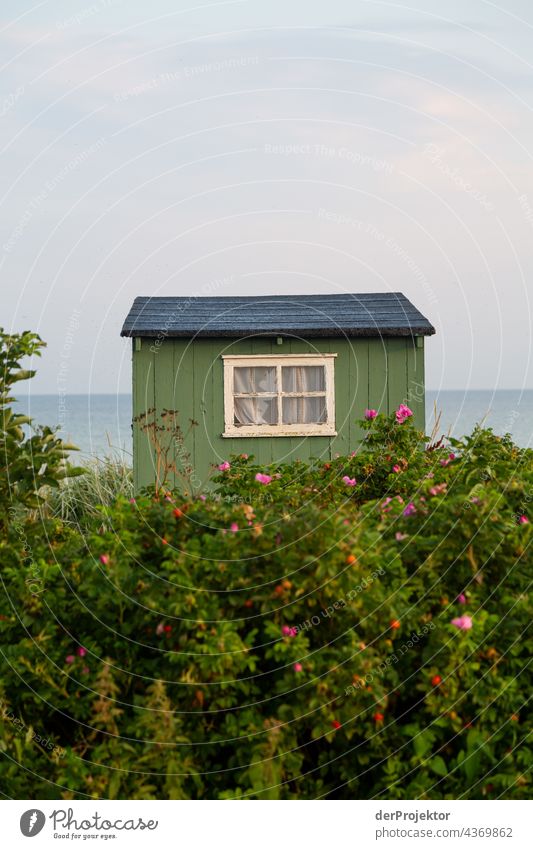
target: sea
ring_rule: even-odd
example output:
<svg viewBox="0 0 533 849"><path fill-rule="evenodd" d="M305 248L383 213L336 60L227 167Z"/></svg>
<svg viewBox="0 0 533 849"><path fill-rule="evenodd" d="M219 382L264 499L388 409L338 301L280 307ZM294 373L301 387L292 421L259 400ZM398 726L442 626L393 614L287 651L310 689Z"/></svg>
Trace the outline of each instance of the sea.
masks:
<svg viewBox="0 0 533 849"><path fill-rule="evenodd" d="M126 460L131 459L132 449L131 417L132 403L131 394L56 395L32 394L17 402L18 410L29 415L39 424L59 427L61 437L77 445L80 451L76 458L103 457L107 455L120 455ZM478 422L500 435L510 433L516 444L522 447L533 447L533 390L426 390L426 432L430 434L435 424L435 416L439 417L438 433L458 437L470 433Z"/></svg>

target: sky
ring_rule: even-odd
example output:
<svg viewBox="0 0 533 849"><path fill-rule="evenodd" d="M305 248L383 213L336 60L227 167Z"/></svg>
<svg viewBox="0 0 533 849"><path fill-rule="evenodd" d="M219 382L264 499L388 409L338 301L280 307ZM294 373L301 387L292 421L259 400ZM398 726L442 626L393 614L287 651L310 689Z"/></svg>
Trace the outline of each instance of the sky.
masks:
<svg viewBox="0 0 533 849"><path fill-rule="evenodd" d="M130 392L131 342L119 336L125 315L137 295L242 295L402 291L436 327L437 334L426 342L426 384L432 388L532 388L531 321L533 234L533 8L526 0L450 2L411 0L407 4L377 0L231 0L220 2L113 0L3 0L0 15L0 324L10 331L35 330L49 343L31 391L49 393Z"/></svg>

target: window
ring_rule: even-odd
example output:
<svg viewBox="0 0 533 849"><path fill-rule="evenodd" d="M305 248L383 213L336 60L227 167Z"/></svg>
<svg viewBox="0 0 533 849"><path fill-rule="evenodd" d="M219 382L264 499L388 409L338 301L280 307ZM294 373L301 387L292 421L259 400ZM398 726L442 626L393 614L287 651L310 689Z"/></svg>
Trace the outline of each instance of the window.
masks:
<svg viewBox="0 0 533 849"><path fill-rule="evenodd" d="M288 355L223 356L224 368L225 437L252 436L335 435L334 396L334 359L337 354Z"/></svg>

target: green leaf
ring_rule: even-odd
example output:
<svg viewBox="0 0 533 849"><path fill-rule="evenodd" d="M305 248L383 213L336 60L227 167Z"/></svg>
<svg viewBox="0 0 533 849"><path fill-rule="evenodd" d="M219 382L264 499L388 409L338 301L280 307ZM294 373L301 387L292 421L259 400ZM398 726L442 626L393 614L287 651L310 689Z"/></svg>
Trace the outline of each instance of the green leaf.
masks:
<svg viewBox="0 0 533 849"><path fill-rule="evenodd" d="M430 768L439 776L444 777L448 774L448 770L446 764L444 760L441 756L437 755L432 758L429 763Z"/></svg>

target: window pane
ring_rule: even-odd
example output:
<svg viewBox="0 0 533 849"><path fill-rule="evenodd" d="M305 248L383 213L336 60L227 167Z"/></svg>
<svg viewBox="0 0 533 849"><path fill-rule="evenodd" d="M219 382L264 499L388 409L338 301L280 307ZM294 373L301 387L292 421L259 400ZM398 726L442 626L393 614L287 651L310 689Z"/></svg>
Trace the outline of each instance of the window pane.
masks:
<svg viewBox="0 0 533 849"><path fill-rule="evenodd" d="M276 367L257 366L255 367L238 367L234 368L234 393L246 393L267 392L274 393L277 391L276 382Z"/></svg>
<svg viewBox="0 0 533 849"><path fill-rule="evenodd" d="M243 425L273 425L278 423L278 418L277 397L263 397L243 398L234 398L234 423L236 426Z"/></svg>
<svg viewBox="0 0 533 849"><path fill-rule="evenodd" d="M326 405L326 397L318 397L282 398L282 408L283 424L321 424L327 422Z"/></svg>
<svg viewBox="0 0 533 849"><path fill-rule="evenodd" d="M325 370L324 366L288 366L282 368L282 386L283 392L300 392L325 391Z"/></svg>

